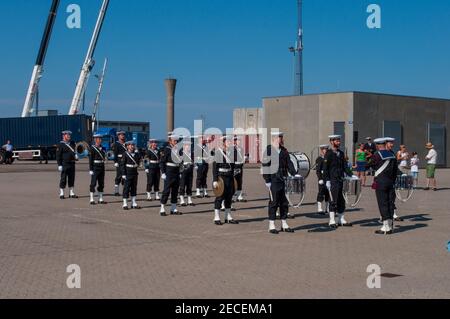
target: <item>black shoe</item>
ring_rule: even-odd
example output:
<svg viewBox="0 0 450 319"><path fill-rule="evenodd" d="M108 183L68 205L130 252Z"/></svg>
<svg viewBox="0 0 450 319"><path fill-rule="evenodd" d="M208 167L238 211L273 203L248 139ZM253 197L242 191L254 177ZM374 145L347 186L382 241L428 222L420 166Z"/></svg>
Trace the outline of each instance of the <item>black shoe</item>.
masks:
<svg viewBox="0 0 450 319"><path fill-rule="evenodd" d="M295 215L288 215L287 218L290 219L295 219Z"/></svg>
<svg viewBox="0 0 450 319"><path fill-rule="evenodd" d="M393 220L396 222L402 222L405 220L403 218L399 217L398 217Z"/></svg>
<svg viewBox="0 0 450 319"><path fill-rule="evenodd" d="M437 191L437 188L433 188L433 191Z"/></svg>
<svg viewBox="0 0 450 319"><path fill-rule="evenodd" d="M160 215L161 217L165 217L168 215L164 212L161 212Z"/></svg>
<svg viewBox="0 0 450 319"><path fill-rule="evenodd" d="M187 205L193 207L197 205L195 203L191 203Z"/></svg>
<svg viewBox="0 0 450 319"><path fill-rule="evenodd" d="M333 229L337 229L338 227L338 225L336 224L332 224L330 225L329 223L329 227Z"/></svg>
<svg viewBox="0 0 450 319"><path fill-rule="evenodd" d="M114 196L116 197L120 197L121 196L120 193L115 193Z"/></svg>
<svg viewBox="0 0 450 319"><path fill-rule="evenodd" d="M150 202L154 201L152 200L154 199L148 199L145 201Z"/></svg>
<svg viewBox="0 0 450 319"><path fill-rule="evenodd" d="M59 197L61 198L59 199L64 200L65 198L65 196L63 195Z"/></svg>
<svg viewBox="0 0 450 319"><path fill-rule="evenodd" d="M377 230L376 229L375 234L382 235L392 235L393 233L393 231L391 230L387 232L379 230Z"/></svg>
<svg viewBox="0 0 450 319"><path fill-rule="evenodd" d="M182 213L178 211L174 212L172 210L170 214L173 215L178 215L178 216L182 215Z"/></svg>
<svg viewBox="0 0 450 319"><path fill-rule="evenodd" d="M231 211L235 212L236 210L236 208L232 208Z"/></svg>
<svg viewBox="0 0 450 319"><path fill-rule="evenodd" d="M220 226L224 224L220 221L214 221L214 224L218 226Z"/></svg>
<svg viewBox="0 0 450 319"><path fill-rule="evenodd" d="M93 201L89 203L91 204L89 205L95 206L97 204Z"/></svg>
<svg viewBox="0 0 450 319"><path fill-rule="evenodd" d="M239 224L239 222L235 220L227 220L226 219L225 224L234 224L235 225Z"/></svg>
<svg viewBox="0 0 450 319"><path fill-rule="evenodd" d="M80 198L76 195L70 195L69 198L73 199L77 199Z"/></svg>
<svg viewBox="0 0 450 319"><path fill-rule="evenodd" d="M346 224L341 224L338 226L347 227L353 227L353 224L351 223L344 223Z"/></svg>
<svg viewBox="0 0 450 319"><path fill-rule="evenodd" d="M132 206L132 209L139 210L142 208L139 206Z"/></svg>
<svg viewBox="0 0 450 319"><path fill-rule="evenodd" d="M101 205L105 205L108 203L104 201L99 201L98 204Z"/></svg>
<svg viewBox="0 0 450 319"><path fill-rule="evenodd" d="M290 228L282 228L281 231L282 232L291 233L295 233L293 232L295 231Z"/></svg>
<svg viewBox="0 0 450 319"><path fill-rule="evenodd" d="M124 206L123 209L123 210L128 211L129 210L128 206Z"/></svg>
<svg viewBox="0 0 450 319"><path fill-rule="evenodd" d="M426 187L422 190L427 191L431 190L430 189L429 187Z"/></svg>
<svg viewBox="0 0 450 319"><path fill-rule="evenodd" d="M189 204L184 203L180 206L185 207L189 206L187 205Z"/></svg>
<svg viewBox="0 0 450 319"><path fill-rule="evenodd" d="M275 235L279 234L279 231L275 229L273 229L268 232L271 234L277 234Z"/></svg>
<svg viewBox="0 0 450 319"><path fill-rule="evenodd" d="M210 198L210 195L205 195L204 198Z"/></svg>

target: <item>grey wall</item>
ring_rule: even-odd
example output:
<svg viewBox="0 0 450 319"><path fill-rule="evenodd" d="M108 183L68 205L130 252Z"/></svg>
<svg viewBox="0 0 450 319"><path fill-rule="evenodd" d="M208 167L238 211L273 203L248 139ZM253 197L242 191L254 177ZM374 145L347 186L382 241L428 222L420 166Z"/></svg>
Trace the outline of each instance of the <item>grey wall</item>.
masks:
<svg viewBox="0 0 450 319"><path fill-rule="evenodd" d="M378 137L382 135L382 124L384 120L400 121L403 130L402 141L397 142L405 144L410 152L417 151L424 165L424 158L427 152L424 146L428 140L428 122L446 124L447 130L449 127L449 122L450 100L435 99L403 96L362 93L355 93L355 130L359 131L360 138L364 138L367 135ZM449 139L447 137L447 162L446 166L449 167L450 151Z"/></svg>

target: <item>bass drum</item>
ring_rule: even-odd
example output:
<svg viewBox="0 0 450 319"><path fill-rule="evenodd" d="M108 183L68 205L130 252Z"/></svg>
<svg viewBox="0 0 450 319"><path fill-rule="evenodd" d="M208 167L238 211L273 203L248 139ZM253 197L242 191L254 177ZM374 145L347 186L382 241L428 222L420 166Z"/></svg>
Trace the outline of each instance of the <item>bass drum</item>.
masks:
<svg viewBox="0 0 450 319"><path fill-rule="evenodd" d="M404 174L399 176L398 176L395 184L395 188L396 196L401 202L405 203L411 199L413 195L414 191L414 181L413 177L409 175Z"/></svg>
<svg viewBox="0 0 450 319"><path fill-rule="evenodd" d="M298 152L296 153L290 153L290 157L292 164L293 164L297 174L301 176L306 180L308 177L310 173L311 169L311 162L307 155L303 153Z"/></svg>
<svg viewBox="0 0 450 319"><path fill-rule="evenodd" d="M293 177L291 176L286 179L286 197L288 200L290 207L297 208L299 208L303 203L305 198L306 192L306 186L305 179L302 177Z"/></svg>

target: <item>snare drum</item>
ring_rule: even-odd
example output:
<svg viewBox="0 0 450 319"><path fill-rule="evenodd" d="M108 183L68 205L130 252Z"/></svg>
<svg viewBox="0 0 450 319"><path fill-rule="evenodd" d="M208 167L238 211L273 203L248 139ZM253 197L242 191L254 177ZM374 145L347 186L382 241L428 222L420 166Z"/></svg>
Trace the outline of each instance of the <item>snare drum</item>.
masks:
<svg viewBox="0 0 450 319"><path fill-rule="evenodd" d="M306 179L301 176L299 177L288 177L286 180L286 196L288 200L291 207L293 207L297 208L301 206L304 200L306 191L306 185L305 180Z"/></svg>
<svg viewBox="0 0 450 319"><path fill-rule="evenodd" d="M404 174L403 175L399 175L396 180L395 186L395 190L396 196L399 200L403 202L407 202L412 196L414 192L414 180L413 176L412 176Z"/></svg>

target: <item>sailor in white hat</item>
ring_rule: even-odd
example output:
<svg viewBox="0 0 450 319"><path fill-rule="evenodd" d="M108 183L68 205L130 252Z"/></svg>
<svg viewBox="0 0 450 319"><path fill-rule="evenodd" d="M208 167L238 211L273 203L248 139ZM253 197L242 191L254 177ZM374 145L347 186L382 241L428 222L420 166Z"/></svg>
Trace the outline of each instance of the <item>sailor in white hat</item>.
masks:
<svg viewBox="0 0 450 319"><path fill-rule="evenodd" d="M180 197L180 206L195 206L192 200L192 193L194 170L194 164L193 157L194 157L192 149L192 142L190 137L185 137L183 140L182 158L183 162L182 163L181 168L180 191L179 189ZM185 197L187 195L187 202L186 204Z"/></svg>
<svg viewBox="0 0 450 319"><path fill-rule="evenodd" d="M207 139L201 134L198 138L198 142L195 147L194 151L195 165L195 169L197 173L196 180L196 197L205 197L205 198L209 197L207 190L208 187L207 182L209 167L210 155L210 151L208 146Z"/></svg>
<svg viewBox="0 0 450 319"><path fill-rule="evenodd" d="M160 188L160 179L161 175L160 168L160 160L161 154L158 148L156 139L150 139L148 148L146 152L146 162L145 171L147 175L147 201L152 201L153 199L152 194L156 194L155 200L160 200L159 194Z"/></svg>
<svg viewBox="0 0 450 319"><path fill-rule="evenodd" d="M329 224L330 228L336 228L339 226L350 227L353 225L345 220L345 216L346 204L343 193L343 183L346 175L353 176L352 172L350 171L345 153L340 149L341 143L341 135L329 135L330 143L330 148L325 154L323 166L323 177L330 196L330 204L329 213L330 217Z"/></svg>
<svg viewBox="0 0 450 319"><path fill-rule="evenodd" d="M378 151L374 155L372 164L375 171L375 175L373 187L375 190L380 213L383 224L382 228L376 231L376 234L392 234L394 230L395 198L396 200L395 187L395 182L397 178L398 172L397 160L392 148L395 139L387 137L379 138L373 141L377 144Z"/></svg>
<svg viewBox="0 0 450 319"><path fill-rule="evenodd" d="M316 160L316 173L318 180L318 185L317 206L318 206L317 210L319 214L327 214L329 207L329 202L330 200L329 193L326 187L323 174L323 167L325 155L328 150L330 146L328 144L324 144L319 146L319 155ZM325 202L325 207L322 206L323 202Z"/></svg>
<svg viewBox="0 0 450 319"><path fill-rule="evenodd" d="M131 195L132 201L131 209L141 209L137 203L137 196L138 174L138 169L141 163L141 157L139 153L135 151L135 142L133 141L126 142L127 152L124 153L120 165L122 174L122 178L125 182L124 190L123 195L123 209L128 211L128 200Z"/></svg>
<svg viewBox="0 0 450 319"><path fill-rule="evenodd" d="M62 132L63 140L59 144L57 148L56 154L56 158L58 165L58 170L61 174L60 183L59 182L60 190L60 200L65 198L64 191L67 185L70 190L69 194L69 198L78 198L74 191L75 181L75 164L78 159L78 155L76 151L76 145L74 141L72 141L72 132L67 130Z"/></svg>
<svg viewBox="0 0 450 319"><path fill-rule="evenodd" d="M245 150L241 146L241 139L239 136L235 136L233 140L234 140L233 150L235 166L234 171L235 178L237 182L237 189L235 195L235 201L240 202L245 202L243 194L243 185L244 167L246 160L245 154Z"/></svg>
<svg viewBox="0 0 450 319"><path fill-rule="evenodd" d="M99 198L98 203L101 204L106 204L103 198L104 187L105 183L105 172L106 152L102 145L103 135L98 133L93 135L94 142L89 151L89 166L91 179L90 190L90 204L95 205L94 195L96 186L98 186L97 189Z"/></svg>
<svg viewBox="0 0 450 319"><path fill-rule="evenodd" d="M116 169L116 174L114 190L114 195L116 196L120 196L119 189L119 185L124 185L124 181L122 178L122 174L121 170L119 166L124 154L127 150L126 143L126 132L121 130L116 133L117 137L117 141L114 143L112 148L114 155L114 165Z"/></svg>
<svg viewBox="0 0 450 319"><path fill-rule="evenodd" d="M180 167L182 164L182 153L181 149L178 145L179 137L178 135L173 134L169 136L169 143L162 152L160 164L161 172L162 173L161 177L164 182L164 188L162 193L160 215L163 216L167 216L165 208L170 196L171 198L171 206L170 215L182 215L182 213L178 211L177 207L180 182Z"/></svg>
<svg viewBox="0 0 450 319"><path fill-rule="evenodd" d="M268 210L269 218L269 232L272 234L277 234L280 232L275 228L275 223L277 210L279 210L282 223L281 232L293 233L294 232L289 226L287 221L289 210L289 202L286 196L286 186L285 181L289 173L293 176L300 177L295 170L288 151L284 146L284 134L281 132L273 132L271 135L272 144L267 146L267 148L264 154L263 165L263 177L270 194L270 198Z"/></svg>

